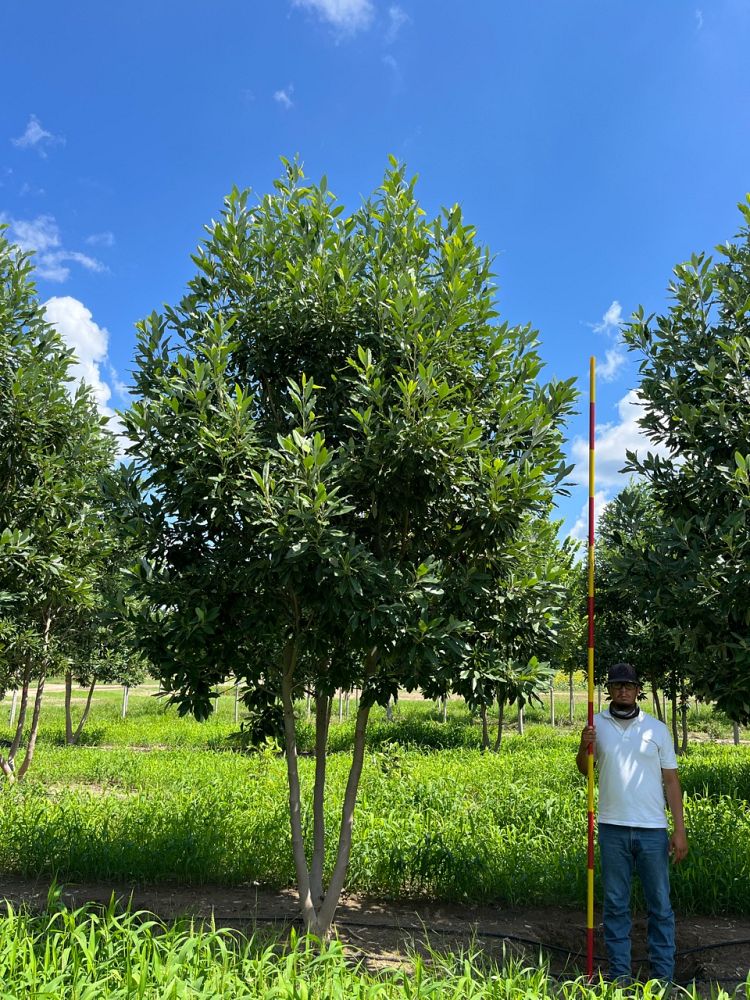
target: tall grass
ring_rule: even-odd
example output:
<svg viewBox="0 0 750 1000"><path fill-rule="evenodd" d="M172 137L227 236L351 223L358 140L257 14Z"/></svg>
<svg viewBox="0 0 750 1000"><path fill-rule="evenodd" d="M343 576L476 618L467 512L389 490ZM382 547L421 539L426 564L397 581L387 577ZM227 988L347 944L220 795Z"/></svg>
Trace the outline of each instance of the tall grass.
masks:
<svg viewBox="0 0 750 1000"><path fill-rule="evenodd" d="M167 925L144 913L118 913L112 904L105 909L58 910L37 918L10 908L0 922L0 998L45 997L54 1000L212 1000L219 997L228 1000L360 1000L548 1000L622 1000L623 996L655 1000L666 995L659 984L650 982L626 991L600 982L591 986L581 979L557 983L544 968L525 968L517 962L498 965L470 953L443 957L436 956L427 964L416 956L409 968L371 974L363 966L348 962L338 941L321 949L308 939L293 940L285 952L260 940L205 926ZM728 1000L727 992L715 991L716 1000ZM698 999L694 988L679 995ZM750 983L744 992L750 998Z"/></svg>
<svg viewBox="0 0 750 1000"><path fill-rule="evenodd" d="M0 869L22 873L53 872L64 878L166 879L234 884L253 880L273 888L294 883L284 761L270 752L248 756L223 752L176 750L134 751L44 747L40 749L35 781L3 790L0 812ZM451 901L521 904L568 903L581 906L585 898L585 785L573 762L575 740L541 733L508 739L499 755L466 749L425 752L393 744L372 748L363 773L348 882L349 890L398 899L425 897ZM696 750L682 766L691 857L673 872L674 901L680 913L750 913L750 753L744 748L714 747ZM339 812L348 769L348 755L331 755L326 868L329 875L333 864ZM309 830L313 760L301 759L305 806L304 821Z"/></svg>

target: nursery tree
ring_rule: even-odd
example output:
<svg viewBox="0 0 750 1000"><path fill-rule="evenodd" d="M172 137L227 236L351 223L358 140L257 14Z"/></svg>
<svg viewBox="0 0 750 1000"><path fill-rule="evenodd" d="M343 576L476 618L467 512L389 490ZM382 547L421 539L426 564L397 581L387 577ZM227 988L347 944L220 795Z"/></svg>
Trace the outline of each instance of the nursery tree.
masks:
<svg viewBox="0 0 750 1000"><path fill-rule="evenodd" d="M0 768L11 779L24 728L31 685L37 683L32 718L25 754L17 775L23 777L33 758L46 678L58 624L67 613L91 606L103 543L100 477L114 459L113 437L104 430L90 390L84 386L71 391L73 355L45 319L32 282L32 264L29 256L7 242L0 231L0 670L3 687L21 688L19 718L9 753L0 757Z"/></svg>
<svg viewBox="0 0 750 1000"><path fill-rule="evenodd" d="M133 569L133 579L149 608L137 625L141 643L183 711L206 716L214 687L229 675L279 692L283 706L292 839L302 912L307 928L326 936L345 880L369 712L374 703L384 704L402 687L424 686L437 670L462 663L471 626L440 606L447 581L463 572L468 586L485 592L492 581L470 567L510 544L526 516L544 511L565 473L561 455L562 425L575 397L571 383L542 383L534 331L496 323L489 257L456 206L429 221L415 199L414 184L394 160L374 198L346 217L323 181L308 185L298 164L285 162L285 174L257 205L235 189L195 258L198 270L182 303L140 323L135 403L125 418L134 464L125 474L128 517L149 557ZM334 691L360 687L353 754L333 870L324 872L324 805L328 724ZM294 698L312 688L316 704L316 753L311 842L306 843L295 734Z"/></svg>
<svg viewBox="0 0 750 1000"><path fill-rule="evenodd" d="M652 557L658 583L654 593L654 608L674 618L682 614L678 651L688 660L694 690L705 700L712 700L738 723L750 721L750 486L750 395L750 198L740 206L744 221L736 242L720 246L718 262L702 254L677 267L669 288L673 301L666 315L646 317L640 309L625 332L627 343L642 354L640 391L645 413L640 423L650 440L666 454L629 455L628 468L646 478L664 518L664 536Z"/></svg>

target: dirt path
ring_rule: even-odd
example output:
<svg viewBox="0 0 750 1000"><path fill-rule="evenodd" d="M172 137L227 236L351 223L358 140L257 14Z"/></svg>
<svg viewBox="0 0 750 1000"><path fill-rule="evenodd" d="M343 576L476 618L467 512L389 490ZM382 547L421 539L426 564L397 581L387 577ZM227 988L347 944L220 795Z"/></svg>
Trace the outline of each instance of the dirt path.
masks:
<svg viewBox="0 0 750 1000"><path fill-rule="evenodd" d="M409 963L410 952L428 954L428 945L439 952L471 947L482 950L489 959L501 961L504 952L521 956L537 965L541 944L555 974L579 975L583 969L585 941L585 916L581 911L562 908L505 909L498 907L468 907L422 902L410 904L375 901L347 895L337 913L337 932L353 958L362 958L371 970ZM132 897L132 908L147 910L166 920L188 915L208 919L213 915L217 925L250 931L253 927L284 930L297 921L296 899L291 891L271 892L252 885L234 887L181 885L176 883L147 885L101 882L67 883L62 896L70 907L90 902L107 903L113 892L124 904ZM677 919L678 980L723 981L728 985L744 981L750 972L750 920L701 917ZM0 897L39 911L45 906L50 880L0 875ZM635 918L632 950L636 959L643 958L640 971L645 978L647 972L644 918ZM746 943L714 949L705 947L743 939ZM599 927L594 948L599 956L604 954Z"/></svg>

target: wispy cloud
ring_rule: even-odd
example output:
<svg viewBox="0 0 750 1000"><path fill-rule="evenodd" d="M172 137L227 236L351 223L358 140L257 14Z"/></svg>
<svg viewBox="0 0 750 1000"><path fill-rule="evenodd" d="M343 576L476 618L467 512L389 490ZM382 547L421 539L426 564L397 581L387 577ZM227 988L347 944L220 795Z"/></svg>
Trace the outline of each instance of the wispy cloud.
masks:
<svg viewBox="0 0 750 1000"><path fill-rule="evenodd" d="M382 62L387 68L390 76L391 90L392 94L397 95L403 90L403 77L397 60L390 54L387 54L382 57Z"/></svg>
<svg viewBox="0 0 750 1000"><path fill-rule="evenodd" d="M702 30L704 24L704 20L703 13L701 9L695 9L694 13L696 25L696 30L698 31Z"/></svg>
<svg viewBox="0 0 750 1000"><path fill-rule="evenodd" d="M609 382L615 379L626 362L627 354L621 339L621 328L623 323L622 308L620 302L614 299L598 323L589 324L596 333L604 335L616 341L613 347L605 351L604 361L599 363L597 371L600 377Z"/></svg>
<svg viewBox="0 0 750 1000"><path fill-rule="evenodd" d="M106 266L95 258L79 251L67 249L63 245L58 224L52 215L41 215L29 220L11 218L0 213L0 222L6 222L9 227L9 238L24 251L32 251L36 253L35 263L37 275L41 278L58 283L64 282L69 278L71 270L68 264L75 263L87 270L99 273L106 271Z"/></svg>
<svg viewBox="0 0 750 1000"><path fill-rule="evenodd" d="M385 35L385 40L388 44L392 44L397 38L402 28L411 21L410 17L400 6L393 4L388 9L388 24Z"/></svg>
<svg viewBox="0 0 750 1000"><path fill-rule="evenodd" d="M343 35L352 35L369 27L373 20L374 10L371 0L292 0L293 6L303 8L313 12Z"/></svg>
<svg viewBox="0 0 750 1000"><path fill-rule="evenodd" d="M286 110L290 110L294 105L292 97L294 90L294 86L290 83L284 88L282 88L274 92L273 99Z"/></svg>
<svg viewBox="0 0 750 1000"><path fill-rule="evenodd" d="M85 244L92 246L99 246L108 248L113 246L115 242L115 238L113 233L109 231L104 231L89 235L85 240Z"/></svg>
<svg viewBox="0 0 750 1000"><path fill-rule="evenodd" d="M43 127L37 117L32 114L22 135L11 139L13 145L21 149L33 149L43 157L47 157L47 149L52 146L64 144L65 140L62 136L56 135Z"/></svg>

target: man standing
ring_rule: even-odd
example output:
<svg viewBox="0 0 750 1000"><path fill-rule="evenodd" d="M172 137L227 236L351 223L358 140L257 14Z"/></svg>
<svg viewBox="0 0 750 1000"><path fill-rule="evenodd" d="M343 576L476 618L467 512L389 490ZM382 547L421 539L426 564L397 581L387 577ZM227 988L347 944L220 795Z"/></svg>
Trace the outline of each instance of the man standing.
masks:
<svg viewBox="0 0 750 1000"><path fill-rule="evenodd" d="M607 678L610 707L594 717L594 726L583 729L576 761L580 773L587 774L588 745L594 745L594 758L599 774L598 826L604 897L603 918L605 940L612 978L627 980L631 977L631 882L634 868L639 875L648 910L648 947L652 976L668 982L673 980L675 944L674 919L669 892L669 856L679 863L688 853L676 756L667 726L640 710L638 703L641 686L634 667L624 662L612 666ZM668 837L664 794L672 816L674 832Z"/></svg>

